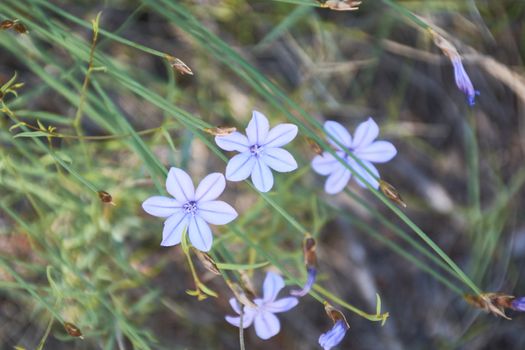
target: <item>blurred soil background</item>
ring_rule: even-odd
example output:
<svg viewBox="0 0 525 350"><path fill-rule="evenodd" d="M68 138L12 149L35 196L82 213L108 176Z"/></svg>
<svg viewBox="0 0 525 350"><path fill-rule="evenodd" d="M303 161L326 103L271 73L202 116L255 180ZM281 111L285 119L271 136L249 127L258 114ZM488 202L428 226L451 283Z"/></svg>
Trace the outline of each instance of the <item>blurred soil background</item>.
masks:
<svg viewBox="0 0 525 350"><path fill-rule="evenodd" d="M273 1L202 0L181 2L205 28L219 37L319 121L336 120L351 129L371 115L381 127L380 139L392 141L399 150L393 161L378 167L383 178L396 186L409 206L405 211L483 290L524 295L525 223L524 209L525 87L523 60L525 53L525 1L401 1L397 2L444 32L458 49L479 96L472 108L454 84L453 67L426 33L381 1L365 0L358 11L343 12ZM13 139L12 120L2 115L0 137L0 196L5 206L0 213L0 349L36 349L52 316L44 304L83 329L85 341L70 338L58 322L54 323L44 349L140 349L140 338L152 349L239 349L238 330L224 321L224 315L233 313L227 301L232 295L222 279L211 275L196 262L201 279L221 296L200 301L184 292L194 284L180 247L160 248L161 220L148 217L139 206L145 198L158 193L138 153L121 139L85 142L91 164L81 161L84 150L78 140L54 138L49 143L88 179L113 195L116 207L103 206L95 196L68 175L28 138ZM314 155L301 134L290 148L301 166L296 175L278 175L274 198L318 237L319 283L344 300L374 314L377 292L390 316L384 327L345 310L351 328L340 349L525 349L525 316L510 312L511 322L473 309L457 294L352 223L354 215L384 238L423 258L347 195L328 196L321 191L325 179L312 172L309 163ZM48 1L55 6L88 23L102 10L100 27L134 42L176 56L190 66L195 75L179 75L161 58L99 36L96 51L104 54L144 88L165 97L172 104L213 125L233 125L243 130L254 108L271 117L271 125L287 120L212 52L151 1ZM72 121L79 106L66 96L65 89L79 96L87 65L85 51L78 57L34 27L39 25L60 38L59 28L66 29L65 42L79 41L89 46L93 31L67 19L38 1L3 0L0 6L0 20L18 18L28 26L28 35L0 30L0 82L5 82L16 72L25 86L7 104L21 119L35 126L37 119L64 134L76 134ZM161 131L140 135L163 166L182 165L197 179L210 172L224 170L224 163L187 129L170 119L169 113L113 81L110 75L103 71L91 73L108 100L89 83L95 113L105 120L114 109L138 131L167 126ZM247 217L244 222L251 235L302 279L301 238L244 183L229 183L223 197ZM246 349L319 349L317 338L332 326L319 302L306 296L294 310L281 315L281 334L268 341L259 341L251 327L245 331ZM368 191L360 189L352 180L350 188L406 233L414 234ZM111 132L86 112L81 124L83 135L125 134L125 128ZM217 230L239 263L246 262L244 248L226 230ZM48 273L66 293L58 304ZM264 274L258 269L253 274L255 287L260 288ZM53 80L64 83L62 90L53 87ZM333 206L352 215L343 217ZM32 160L43 167L36 171ZM22 221L15 220L6 207Z"/></svg>

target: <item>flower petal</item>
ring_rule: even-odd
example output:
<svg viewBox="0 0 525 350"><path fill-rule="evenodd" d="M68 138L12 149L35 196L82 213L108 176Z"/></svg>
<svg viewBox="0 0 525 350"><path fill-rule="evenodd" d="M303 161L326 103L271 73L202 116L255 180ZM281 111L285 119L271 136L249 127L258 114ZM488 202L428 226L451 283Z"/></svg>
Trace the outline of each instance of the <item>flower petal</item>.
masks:
<svg viewBox="0 0 525 350"><path fill-rule="evenodd" d="M263 312L265 311L259 313L255 316L255 320L254 324L256 333L258 337L264 340L268 339L274 336L279 333L280 329L280 324L279 320L275 315L270 312Z"/></svg>
<svg viewBox="0 0 525 350"><path fill-rule="evenodd" d="M244 152L248 150L250 145L249 144L247 137L242 134L238 132L233 132L232 134L224 136L216 136L215 139L216 144L222 149L228 151L233 151Z"/></svg>
<svg viewBox="0 0 525 350"><path fill-rule="evenodd" d="M338 345L343 339L348 329L344 321L339 319L330 330L325 333L321 334L319 338L319 343L323 348L325 350L329 350L334 347Z"/></svg>
<svg viewBox="0 0 525 350"><path fill-rule="evenodd" d="M254 317L256 313L252 311L246 311L246 308L245 311L243 315L243 329L247 328L253 323ZM240 316L236 317L230 316L225 316L225 320L229 323L233 325L233 326L240 327Z"/></svg>
<svg viewBox="0 0 525 350"><path fill-rule="evenodd" d="M199 202L199 204L203 202L210 201L215 199L221 195L225 188L226 183L224 177L221 173L211 173L204 178L200 183L197 188L195 194L195 201Z"/></svg>
<svg viewBox="0 0 525 350"><path fill-rule="evenodd" d="M256 161L252 171L251 178L254 185L260 192L268 192L273 186L274 181L272 173L270 169L264 162L264 161L259 158Z"/></svg>
<svg viewBox="0 0 525 350"><path fill-rule="evenodd" d="M263 114L259 112L254 110L252 113L252 118L247 127L246 132L250 145L257 145L262 146L266 139L268 134L269 128L269 123L267 118Z"/></svg>
<svg viewBox="0 0 525 350"><path fill-rule="evenodd" d="M265 148L264 154L262 158L265 164L276 171L281 172L289 172L298 168L297 163L292 155L287 151L281 148Z"/></svg>
<svg viewBox="0 0 525 350"><path fill-rule="evenodd" d="M335 171L342 166L337 159L331 154L325 151L322 155L317 155L312 161L312 167L318 174L326 176Z"/></svg>
<svg viewBox="0 0 525 350"><path fill-rule="evenodd" d="M242 313L241 312L240 306L239 303L236 298L230 298L229 301L230 305L234 311L238 314Z"/></svg>
<svg viewBox="0 0 525 350"><path fill-rule="evenodd" d="M393 158L397 153L395 146L391 143L387 141L376 141L366 146L361 147L353 153L360 159L378 163L382 163L387 162Z"/></svg>
<svg viewBox="0 0 525 350"><path fill-rule="evenodd" d="M296 136L298 132L298 128L295 124L285 123L283 124L279 124L272 128L269 132L266 138L264 146L267 147L272 147L272 148L284 146L293 140Z"/></svg>
<svg viewBox="0 0 525 350"><path fill-rule="evenodd" d="M338 149L343 149L331 138L335 138L339 143L348 148L352 146L352 138L350 134L344 126L337 122L333 121L326 121L324 124L324 129L327 134L330 135L327 139L332 145Z"/></svg>
<svg viewBox="0 0 525 350"><path fill-rule="evenodd" d="M226 179L230 181L241 181L249 177L255 164L255 157L249 152L243 152L232 157L228 163L226 169Z"/></svg>
<svg viewBox="0 0 525 350"><path fill-rule="evenodd" d="M368 173L368 171L354 161L350 161L350 166L358 173L373 187L377 189L379 188L379 184L378 180ZM379 173L377 169L371 162L362 159L362 163L379 179ZM366 186L359 178L355 177L356 180L359 185L364 188L368 188Z"/></svg>
<svg viewBox="0 0 525 350"><path fill-rule="evenodd" d="M324 187L325 191L329 194L336 194L342 191L348 183L351 177L351 173L348 169L341 165L341 166L332 173L327 179Z"/></svg>
<svg viewBox="0 0 525 350"><path fill-rule="evenodd" d="M144 201L142 204L143 209L149 214L154 216L161 217L168 217L172 215L182 208L182 204L175 199L161 196L152 196Z"/></svg>
<svg viewBox="0 0 525 350"><path fill-rule="evenodd" d="M352 146L353 150L358 150L359 148L367 146L375 140L379 134L379 127L370 116L367 121L360 123L355 131Z"/></svg>
<svg viewBox="0 0 525 350"><path fill-rule="evenodd" d="M462 92L466 94L467 100L470 106L473 106L475 103L475 96L479 95L479 91L475 90L471 81L463 65L460 57L456 57L451 60L454 70L455 81L457 86Z"/></svg>
<svg viewBox="0 0 525 350"><path fill-rule="evenodd" d="M162 234L162 239L161 246L171 246L179 244L181 241L182 235L187 226L188 222L188 218L186 213L181 210L181 211L171 216L165 221Z"/></svg>
<svg viewBox="0 0 525 350"><path fill-rule="evenodd" d="M199 203L198 208L198 215L207 222L211 224L218 225L223 225L228 223L235 219L238 215L235 209L227 203L223 201L207 201L209 202Z"/></svg>
<svg viewBox="0 0 525 350"><path fill-rule="evenodd" d="M263 283L263 301L268 302L273 302L276 298L279 292L285 285L283 278L277 274L272 272L268 272Z"/></svg>
<svg viewBox="0 0 525 350"><path fill-rule="evenodd" d="M188 236L191 243L195 248L201 251L206 252L210 250L212 246L213 240L213 236L210 228L206 222L202 218L198 216L193 216L189 218L188 232Z"/></svg>
<svg viewBox="0 0 525 350"><path fill-rule="evenodd" d="M166 182L166 188L169 194L171 195L180 202L185 203L194 199L194 186L192 181L189 175L183 170L178 168L172 167L169 171Z"/></svg>
<svg viewBox="0 0 525 350"><path fill-rule="evenodd" d="M276 313L285 312L291 309L297 305L298 303L298 299L294 297L288 297L280 299L279 299L265 305L265 310L272 313Z"/></svg>

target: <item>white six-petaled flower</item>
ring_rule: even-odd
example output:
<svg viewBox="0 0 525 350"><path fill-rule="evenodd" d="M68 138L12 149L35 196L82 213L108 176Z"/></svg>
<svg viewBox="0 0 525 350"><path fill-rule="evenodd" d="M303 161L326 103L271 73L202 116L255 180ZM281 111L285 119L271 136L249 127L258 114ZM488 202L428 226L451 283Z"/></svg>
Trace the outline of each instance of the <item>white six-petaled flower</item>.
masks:
<svg viewBox="0 0 525 350"><path fill-rule="evenodd" d="M185 228L192 246L204 252L211 250L213 240L213 235L208 224L221 225L229 223L237 217L235 209L225 202L216 200L225 189L225 180L223 175L219 173L213 173L208 175L201 181L196 190L189 175L181 169L172 167L169 171L166 181L167 192L175 198L160 196L153 196L143 202L142 207L148 213L155 216L167 218L164 224L161 246L172 246L180 243Z"/></svg>
<svg viewBox="0 0 525 350"><path fill-rule="evenodd" d="M243 328L247 328L253 323L258 337L265 340L271 338L280 332L280 321L274 314L288 311L298 304L298 299L294 297L287 297L276 300L278 293L285 285L282 277L272 272L268 272L263 284L263 298L257 298L253 301L256 307L248 306L243 306L242 310L243 314ZM240 316L225 316L226 321L235 326L240 328ZM240 305L235 298L231 298L229 302L235 312L240 315L241 311Z"/></svg>
<svg viewBox="0 0 525 350"><path fill-rule="evenodd" d="M246 129L246 136L238 132L225 136L216 136L215 141L220 148L227 151L236 151L240 153L231 158L226 167L226 178L230 181L241 181L246 179L251 175L252 182L257 189L262 192L267 192L273 187L274 179L270 168L278 172L290 172L297 169L297 164L292 155L281 147L292 141L297 134L298 130L297 126L287 123L283 124L279 124L270 130L268 119L261 113L257 111L253 111L252 118Z"/></svg>
<svg viewBox="0 0 525 350"><path fill-rule="evenodd" d="M387 141L375 141L379 133L379 127L370 116L368 120L358 125L353 137L350 134L342 125L334 121L326 121L324 125L325 132L329 135L328 140L335 149L335 153L341 158L370 185L377 189L379 186L379 172L372 163L383 163L392 159L398 153L393 144ZM315 171L322 175L328 176L324 187L326 192L330 194L336 194L343 190L349 181L352 174L350 170L329 152L324 152L323 154L315 157L312 162L312 166ZM364 164L375 176L371 175L351 157L345 151L350 152ZM366 185L356 176L356 180L359 185L366 188Z"/></svg>

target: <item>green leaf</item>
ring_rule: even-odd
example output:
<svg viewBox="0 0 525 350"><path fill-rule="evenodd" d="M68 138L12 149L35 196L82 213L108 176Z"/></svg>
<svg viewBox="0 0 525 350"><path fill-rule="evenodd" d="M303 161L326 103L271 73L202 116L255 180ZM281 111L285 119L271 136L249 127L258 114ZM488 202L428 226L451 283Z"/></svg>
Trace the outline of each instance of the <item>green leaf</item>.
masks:
<svg viewBox="0 0 525 350"><path fill-rule="evenodd" d="M14 138L28 137L29 138L42 137L46 137L50 136L50 134L46 132L40 131L28 131L26 132L22 132L15 135L14 134Z"/></svg>
<svg viewBox="0 0 525 350"><path fill-rule="evenodd" d="M243 270L256 269L262 267L263 267L269 264L269 260L264 262L257 263L251 264L242 264L222 263L216 263L216 264L219 269L226 270Z"/></svg>

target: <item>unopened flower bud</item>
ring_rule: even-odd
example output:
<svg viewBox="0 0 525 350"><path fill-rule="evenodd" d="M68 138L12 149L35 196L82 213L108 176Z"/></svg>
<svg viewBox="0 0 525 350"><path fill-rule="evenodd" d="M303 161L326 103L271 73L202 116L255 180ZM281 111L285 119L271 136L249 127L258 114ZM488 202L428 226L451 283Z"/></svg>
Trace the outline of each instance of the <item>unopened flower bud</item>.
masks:
<svg viewBox="0 0 525 350"><path fill-rule="evenodd" d="M211 272L217 275L220 275L221 273L218 268L213 258L208 254L199 250L194 248L193 250L199 260L206 269Z"/></svg>
<svg viewBox="0 0 525 350"><path fill-rule="evenodd" d="M181 60L175 57L169 55L165 55L165 57L172 68L173 68L183 75L187 74L189 75L193 75L193 73L191 69Z"/></svg>
<svg viewBox="0 0 525 350"><path fill-rule="evenodd" d="M15 21L9 20L5 20L1 22L0 23L0 30L4 30L12 28L15 25Z"/></svg>
<svg viewBox="0 0 525 350"><path fill-rule="evenodd" d="M100 190L102 191L98 191L98 195L100 199L103 203L108 203L114 205L115 205L112 199L112 197L108 192L104 191Z"/></svg>

